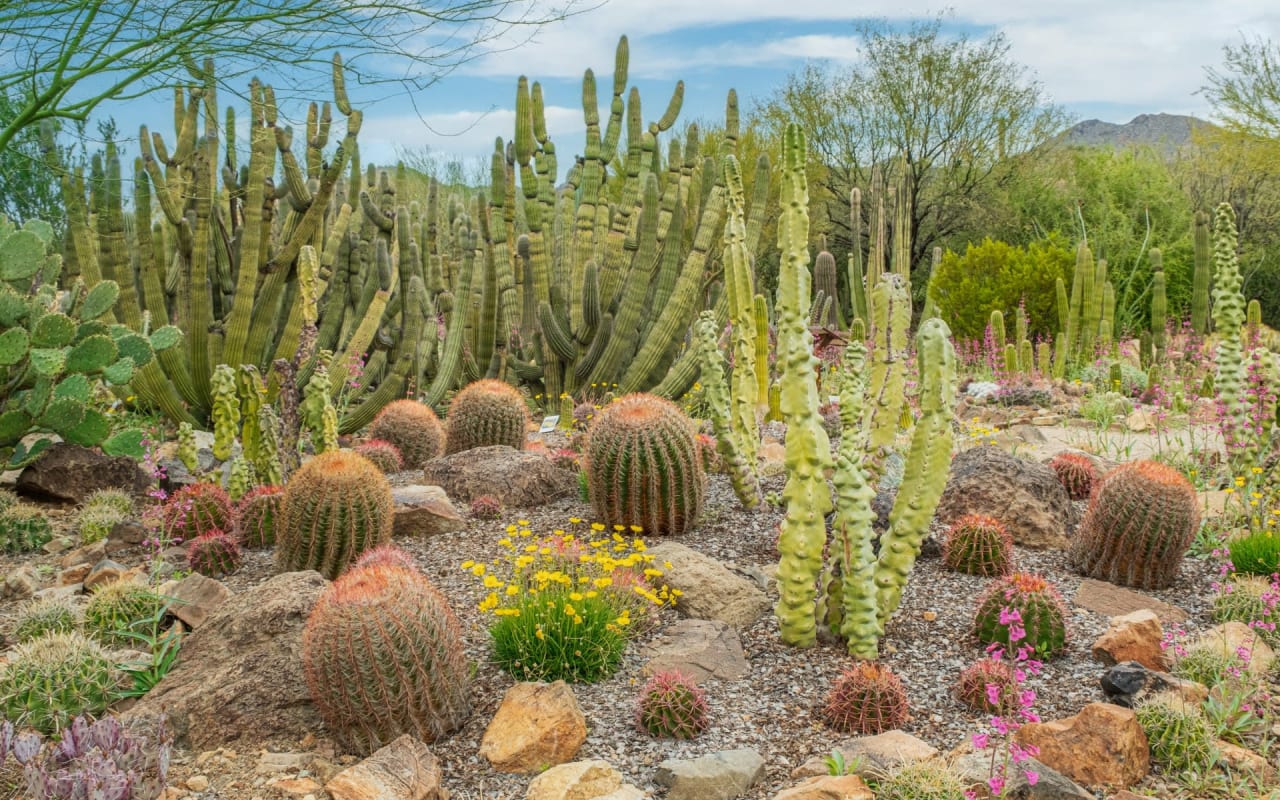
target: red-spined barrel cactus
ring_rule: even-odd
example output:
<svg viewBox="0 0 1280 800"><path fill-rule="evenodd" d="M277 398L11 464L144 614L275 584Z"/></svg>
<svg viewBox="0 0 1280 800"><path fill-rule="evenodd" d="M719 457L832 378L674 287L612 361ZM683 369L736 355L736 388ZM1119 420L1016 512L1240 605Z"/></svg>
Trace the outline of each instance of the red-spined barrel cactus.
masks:
<svg viewBox="0 0 1280 800"><path fill-rule="evenodd" d="M1089 458L1081 454L1063 452L1051 459L1050 465L1072 500L1087 500L1091 495L1094 485L1099 479L1099 471Z"/></svg>
<svg viewBox="0 0 1280 800"><path fill-rule="evenodd" d="M410 554L394 544L386 544L364 552L355 563L353 569L377 565L395 566L418 572L417 566Z"/></svg>
<svg viewBox="0 0 1280 800"><path fill-rule="evenodd" d="M675 670L656 672L640 691L637 707L637 724L641 731L658 738L691 739L708 728L710 721L709 710L704 693L691 678Z"/></svg>
<svg viewBox="0 0 1280 800"><path fill-rule="evenodd" d="M284 488L280 486L258 486L246 493L237 504L240 543L245 547L252 549L264 548L274 546L276 539L276 528L279 523L284 494Z"/></svg>
<svg viewBox="0 0 1280 800"><path fill-rule="evenodd" d="M995 714L1013 711L1018 707L1018 699L1015 694L1019 685L1015 679L1014 670L1010 662L987 657L979 660L962 671L954 688L955 697L962 704L976 711Z"/></svg>
<svg viewBox="0 0 1280 800"><path fill-rule="evenodd" d="M492 495L483 495L473 499L470 505L470 513L473 518L484 520L494 520L500 517L503 509L501 501L496 497Z"/></svg>
<svg viewBox="0 0 1280 800"><path fill-rule="evenodd" d="M1012 538L1003 525L996 519L981 515L966 515L955 520L947 530L943 545L943 558L945 566L955 571L986 577L996 577L1008 574L1012 567Z"/></svg>
<svg viewBox="0 0 1280 800"><path fill-rule="evenodd" d="M234 504L227 492L218 484L203 482L188 485L179 489L165 502L163 515L165 529L169 536L184 541L189 541L212 530L227 531L236 531L236 520Z"/></svg>
<svg viewBox="0 0 1280 800"><path fill-rule="evenodd" d="M234 538L228 534L217 530L212 530L190 541L187 547L188 566L194 571L208 577L216 578L233 573L241 566L242 558L240 549Z"/></svg>
<svg viewBox="0 0 1280 800"><path fill-rule="evenodd" d="M356 444L352 449L369 460L384 473L396 473L404 470L404 460L398 447L390 442L382 439L370 439Z"/></svg>
<svg viewBox="0 0 1280 800"><path fill-rule="evenodd" d="M415 400L403 399L388 404L375 418L368 428L368 434L371 439L380 439L391 443L398 449L402 458L404 469L419 469L429 460L439 456L443 449L445 439L443 426L433 410L428 406Z"/></svg>
<svg viewBox="0 0 1280 800"><path fill-rule="evenodd" d="M1056 589L1041 576L1027 573L1016 573L995 582L979 598L974 620L974 634L980 643L1010 646L1010 631L1013 625L1019 625L1025 632L1024 637L1013 645L1015 649L1021 647L1029 647L1038 659L1049 658L1062 652L1065 648L1067 640L1066 622L1068 614L1065 604ZM1017 611L1018 621L1012 621L1007 612Z"/></svg>
<svg viewBox="0 0 1280 800"><path fill-rule="evenodd" d="M872 661L861 661L846 670L836 681L824 704L823 716L831 727L843 733L876 734L901 727L909 717L906 692L899 678L885 665Z"/></svg>
<svg viewBox="0 0 1280 800"><path fill-rule="evenodd" d="M674 403L649 394L632 394L609 404L597 416L591 427L584 457L590 499L597 517L607 525L639 526L650 535L681 534L693 527L701 511L705 489L705 478L700 450L690 420Z"/></svg>
<svg viewBox="0 0 1280 800"><path fill-rule="evenodd" d="M1127 463L1111 471L1100 481L1091 498L1088 510L1071 547L1070 555L1073 565L1082 574L1119 585L1150 590L1168 588L1175 580L1182 560L1198 529L1200 517L1194 486L1180 473L1171 467L1152 461L1143 460Z"/></svg>
<svg viewBox="0 0 1280 800"><path fill-rule="evenodd" d="M469 668L463 652L461 628L445 597L417 572L383 563L351 570L326 589L310 614L303 634L302 663L310 693L328 726L343 744L364 755L407 733L430 743L458 729L469 715Z"/></svg>
<svg viewBox="0 0 1280 800"><path fill-rule="evenodd" d="M501 380L485 379L470 384L456 395L450 405L447 417L446 453L450 454L485 446L506 445L518 449L523 449L530 416L525 400L515 388Z"/></svg>
<svg viewBox="0 0 1280 800"><path fill-rule="evenodd" d="M316 570L329 579L336 578L365 551L390 542L392 533L393 503L390 485L384 475L365 458L349 450L327 452L313 458L294 473L286 487L277 538L276 564L281 571Z"/></svg>

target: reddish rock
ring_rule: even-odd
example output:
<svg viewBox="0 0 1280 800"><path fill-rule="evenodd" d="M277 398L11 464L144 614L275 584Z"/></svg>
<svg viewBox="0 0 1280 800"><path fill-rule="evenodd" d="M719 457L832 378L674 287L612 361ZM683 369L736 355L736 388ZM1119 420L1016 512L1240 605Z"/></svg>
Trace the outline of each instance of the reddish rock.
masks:
<svg viewBox="0 0 1280 800"><path fill-rule="evenodd" d="M1095 641L1092 647L1093 658L1108 667L1127 661L1135 661L1154 671L1163 671L1167 668L1162 647L1163 632L1159 617L1150 609L1143 609L1131 613L1111 618L1109 629Z"/></svg>
<svg viewBox="0 0 1280 800"><path fill-rule="evenodd" d="M170 607L173 614L193 630L199 628L211 614L233 595L232 591L218 581L197 573L192 573L181 580L162 587L161 594L175 599Z"/></svg>
<svg viewBox="0 0 1280 800"><path fill-rule="evenodd" d="M875 795L861 778L856 775L833 776L825 775L810 778L800 785L783 790L774 796L773 800L875 800Z"/></svg>
<svg viewBox="0 0 1280 800"><path fill-rule="evenodd" d="M1024 725L1015 736L1022 745L1033 745L1039 748L1038 760L1086 787L1126 788L1135 784L1150 772L1149 744L1133 710L1105 703L1090 703L1075 716L1055 721Z"/></svg>
<svg viewBox="0 0 1280 800"><path fill-rule="evenodd" d="M324 787L333 800L448 800L450 794L441 787L441 768L436 758L424 743L406 733L375 752L369 757L337 774Z"/></svg>
<svg viewBox="0 0 1280 800"><path fill-rule="evenodd" d="M512 773L535 773L571 760L585 740L587 731L584 717L568 684L561 680L553 683L519 683L507 691L493 719L484 733L479 752L498 771Z"/></svg>

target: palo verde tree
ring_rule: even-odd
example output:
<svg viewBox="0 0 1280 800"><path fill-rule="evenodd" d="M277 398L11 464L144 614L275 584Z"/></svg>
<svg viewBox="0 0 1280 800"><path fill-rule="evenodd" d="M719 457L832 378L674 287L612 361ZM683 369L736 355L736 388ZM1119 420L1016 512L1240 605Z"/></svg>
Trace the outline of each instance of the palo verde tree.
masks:
<svg viewBox="0 0 1280 800"><path fill-rule="evenodd" d="M976 203L992 184L1005 179L1010 157L1028 151L1062 128L1065 114L1048 102L1041 85L1009 57L1010 43L998 32L976 41L945 29L942 16L898 30L881 23L859 26L862 59L848 69L811 65L794 74L756 111L766 126L779 131L792 119L808 133L811 146L809 174L818 229L828 233L832 250L847 250L851 244L850 189L869 187L873 169L880 169L886 184L893 187L904 164L909 173L911 261L917 272L928 269L932 248L967 230ZM912 284L923 290L922 274ZM871 227L863 221L863 237ZM872 210L863 202L864 216Z"/></svg>
<svg viewBox="0 0 1280 800"><path fill-rule="evenodd" d="M273 81L279 90L288 90L288 80L302 88L327 78L331 68L329 56L336 49L347 55L347 72L359 83L397 83L410 90L424 89L457 66L503 44L522 41L520 33L562 18L572 11L578 0L561 0L555 6L535 7L509 0L452 0L442 3L377 0L294 0L284 3L249 0L185 3L140 3L135 0L52 0L42 3L0 3L0 53L12 54L0 61L0 94L19 98L17 108L0 126L0 152L24 129L45 121L85 122L103 102L139 96L160 87L181 86L204 80L197 66L214 57L219 65L218 77L228 91L242 90L249 72L261 69L264 59L291 65L284 79Z"/></svg>

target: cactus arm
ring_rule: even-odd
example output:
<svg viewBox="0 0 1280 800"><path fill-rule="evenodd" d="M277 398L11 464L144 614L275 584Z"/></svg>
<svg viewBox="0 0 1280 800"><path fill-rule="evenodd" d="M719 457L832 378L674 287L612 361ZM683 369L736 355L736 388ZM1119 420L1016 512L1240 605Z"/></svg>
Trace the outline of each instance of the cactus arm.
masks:
<svg viewBox="0 0 1280 800"><path fill-rule="evenodd" d="M724 233L725 284L732 330L733 365L730 420L736 444L748 466L754 473L759 435L756 411L759 388L756 373L756 341L758 334L755 324L754 289L750 263L751 257L746 247L746 228L741 180L736 159L728 155L724 160L728 197L729 212Z"/></svg>
<svg viewBox="0 0 1280 800"><path fill-rule="evenodd" d="M264 209L266 180L274 171L276 147L271 129L260 125L255 121L250 127L250 144L249 176L244 206L245 212L236 267L237 279L235 294L238 302L234 302L227 320L223 354L228 363L237 365L244 362L254 294L259 276L259 255L265 228L269 223L269 211Z"/></svg>
<svg viewBox="0 0 1280 800"><path fill-rule="evenodd" d="M695 344L699 355L701 380L717 441L717 449L726 464L734 491L745 509L752 510L759 506L761 495L754 462L754 453L749 455L742 445L742 432L734 429L729 412L731 400L725 383L722 364L723 357L717 343L717 329L713 311L703 311L697 323Z"/></svg>
<svg viewBox="0 0 1280 800"><path fill-rule="evenodd" d="M424 402L433 406L438 405L444 398L446 392L454 386L461 372L463 347L469 306L462 298L469 298L475 262L476 238L474 233L468 231L465 235L470 244L464 255L458 280L457 295L459 299L454 308L441 355L439 367L424 397Z"/></svg>
<svg viewBox="0 0 1280 800"><path fill-rule="evenodd" d="M885 275L879 279L870 295L874 317L872 330L874 337L869 397L865 412L868 435L867 445L874 450L891 446L895 438L904 400L907 351L907 330L910 318L910 298L905 282Z"/></svg>
<svg viewBox="0 0 1280 800"><path fill-rule="evenodd" d="M224 461L230 457L233 444L239 431L240 413L240 405L236 391L236 376L233 368L225 364L221 364L216 367L210 380L212 393L212 418L215 436L213 454L218 459Z"/></svg>
<svg viewBox="0 0 1280 800"><path fill-rule="evenodd" d="M753 297L753 309L755 320L755 329L756 333L755 344L756 349L755 356L757 386L756 395L756 413L761 416L768 406L769 384L769 373L768 358L770 350L768 312L767 301L763 295L758 294Z"/></svg>

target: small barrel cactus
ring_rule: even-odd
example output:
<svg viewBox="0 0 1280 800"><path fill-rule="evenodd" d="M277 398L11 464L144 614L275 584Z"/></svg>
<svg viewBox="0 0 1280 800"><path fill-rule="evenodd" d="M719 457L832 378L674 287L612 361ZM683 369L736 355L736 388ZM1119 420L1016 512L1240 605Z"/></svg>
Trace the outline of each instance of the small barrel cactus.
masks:
<svg viewBox="0 0 1280 800"><path fill-rule="evenodd" d="M252 549L264 548L274 546L276 539L276 528L279 523L284 496L284 488L280 486L260 486L251 490L243 496L237 504L236 510L238 521L240 545Z"/></svg>
<svg viewBox="0 0 1280 800"><path fill-rule="evenodd" d="M65 633L76 629L79 617L78 608L67 599L55 596L32 601L26 605L18 612L12 634L18 643L30 641L50 633Z"/></svg>
<svg viewBox="0 0 1280 800"><path fill-rule="evenodd" d="M395 566L417 572L418 568L412 556L401 548L393 544L386 544L364 552L355 563L351 569L356 569L376 565Z"/></svg>
<svg viewBox="0 0 1280 800"><path fill-rule="evenodd" d="M163 514L165 530L171 537L186 542L212 530L229 531L236 530L235 506L229 495L220 485L204 482L184 486L174 493L165 503Z"/></svg>
<svg viewBox="0 0 1280 800"><path fill-rule="evenodd" d="M498 519L501 515L503 507L500 499L492 495L483 495L473 499L470 505L470 513L473 518L484 520L493 520Z"/></svg>
<svg viewBox="0 0 1280 800"><path fill-rule="evenodd" d="M189 542L187 550L188 564L193 571L208 577L216 578L236 572L242 564L241 549L233 537L222 531L212 530Z"/></svg>
<svg viewBox="0 0 1280 800"><path fill-rule="evenodd" d="M1050 465L1072 501L1087 500L1100 476L1097 468L1089 458L1083 454L1064 452L1052 458Z"/></svg>
<svg viewBox="0 0 1280 800"><path fill-rule="evenodd" d="M371 439L357 443L352 449L366 458L385 474L397 473L405 469L404 460L398 447L390 442L382 439Z"/></svg>
<svg viewBox="0 0 1280 800"><path fill-rule="evenodd" d="M110 506L87 506L78 513L76 520L76 525L82 544L90 544L107 538L116 525L127 520L128 515Z"/></svg>
<svg viewBox="0 0 1280 800"><path fill-rule="evenodd" d="M605 407L596 418L589 432L584 465L590 501L598 518L607 525L638 526L650 535L679 535L692 528L696 523L702 508L706 481L700 451L690 420L675 404L653 395L633 394L621 398Z"/></svg>
<svg viewBox="0 0 1280 800"><path fill-rule="evenodd" d="M704 693L691 678L675 670L656 672L640 691L637 707L637 723L641 731L658 738L691 739L707 729L710 719L709 710Z"/></svg>
<svg viewBox="0 0 1280 800"><path fill-rule="evenodd" d="M955 520L947 530L943 546L943 560L946 567L952 570L978 576L995 577L1007 575L1012 567L1012 538L1003 525L996 519L981 515L966 515Z"/></svg>
<svg viewBox="0 0 1280 800"><path fill-rule="evenodd" d="M1119 585L1149 590L1168 588L1173 584L1184 556L1199 526L1200 514L1194 487L1181 473L1169 466L1148 459L1127 463L1109 472L1098 484L1091 497L1089 507L1070 550L1071 562L1081 574Z"/></svg>
<svg viewBox="0 0 1280 800"><path fill-rule="evenodd" d="M16 503L0 511L0 552L10 555L17 555L38 550L52 539L53 531L51 522L45 513L37 507L21 503Z"/></svg>
<svg viewBox="0 0 1280 800"><path fill-rule="evenodd" d="M133 516L137 510L134 498L128 493L119 489L106 488L94 491L84 501L81 509L109 508L126 517Z"/></svg>
<svg viewBox="0 0 1280 800"><path fill-rule="evenodd" d="M85 632L105 645L115 647L129 647L137 645L137 641L130 633L145 634L154 633L149 628L154 621L158 626L158 619L167 606L166 598L154 592L144 585L128 580L117 580L96 588L84 612Z"/></svg>
<svg viewBox="0 0 1280 800"><path fill-rule="evenodd" d="M19 726L29 726L46 735L56 734L80 714L100 715L116 698L119 676L111 659L99 644L74 631L49 634L16 646L10 654L6 668L0 671L0 708L7 719Z"/></svg>
<svg viewBox="0 0 1280 800"><path fill-rule="evenodd" d="M389 404L380 411L368 428L369 439L379 439L389 442L399 450L404 469L420 469L428 461L440 455L444 445L444 429L435 413L429 406L412 399L401 399Z"/></svg>
<svg viewBox="0 0 1280 800"><path fill-rule="evenodd" d="M1215 741L1216 737L1213 726L1198 706L1188 703L1175 693L1163 692L1151 696L1140 702L1135 711L1139 723L1147 737L1152 760L1170 774L1189 773L1206 774L1218 760L1219 754Z"/></svg>
<svg viewBox="0 0 1280 800"><path fill-rule="evenodd" d="M1274 648L1280 644L1280 613L1276 588L1269 579L1245 575L1237 575L1230 580L1213 599L1212 616L1216 623L1234 621L1253 626L1256 632Z"/></svg>
<svg viewBox="0 0 1280 800"><path fill-rule="evenodd" d="M385 476L367 459L349 450L324 452L309 461L293 474L285 490L277 536L276 564L281 571L317 570L330 580L335 579L365 551L391 541L394 508L391 489Z"/></svg>
<svg viewBox="0 0 1280 800"><path fill-rule="evenodd" d="M876 734L901 727L909 717L906 691L900 679L885 665L872 661L861 661L846 670L836 681L824 704L823 716L831 727L843 733Z"/></svg>
<svg viewBox="0 0 1280 800"><path fill-rule="evenodd" d="M469 667L462 648L462 630L445 597L420 573L392 565L379 564L350 570L326 589L312 610L303 633L302 662L308 688L329 729L351 750L366 755L407 732L428 744L458 729L469 716Z"/></svg>
<svg viewBox="0 0 1280 800"><path fill-rule="evenodd" d="M491 379L485 379L469 384L455 396L449 408L447 419L446 453L450 454L485 446L507 445L517 449L523 448L529 421L529 412L523 396L507 382Z"/></svg>
<svg viewBox="0 0 1280 800"><path fill-rule="evenodd" d="M1018 707L1018 699L1015 695L1018 686L1011 663L1002 659L988 658L980 659L962 671L954 688L955 698L962 704L976 711L993 714L1010 712Z"/></svg>
<svg viewBox="0 0 1280 800"><path fill-rule="evenodd" d="M980 643L1010 646L1010 628L1018 623L1026 634L1014 647L1029 647L1038 659L1050 658L1065 650L1067 639L1066 620L1069 613L1059 593L1041 576L1028 573L1015 573L993 583L979 599L974 621L974 633ZM1009 618L1009 612L1016 612L1020 621L1015 622Z"/></svg>
<svg viewBox="0 0 1280 800"><path fill-rule="evenodd" d="M964 796L970 783L943 759L932 758L908 762L895 769L877 785L876 800L959 800Z"/></svg>

